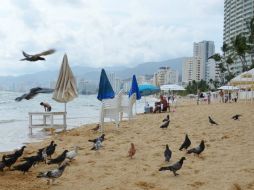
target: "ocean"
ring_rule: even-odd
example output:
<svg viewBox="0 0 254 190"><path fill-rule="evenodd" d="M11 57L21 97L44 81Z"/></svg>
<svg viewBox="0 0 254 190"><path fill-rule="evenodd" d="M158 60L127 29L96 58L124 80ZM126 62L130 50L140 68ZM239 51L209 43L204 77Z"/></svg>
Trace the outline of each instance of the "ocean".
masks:
<svg viewBox="0 0 254 190"><path fill-rule="evenodd" d="M26 143L30 143L40 141L51 136L48 133L40 129L33 129L33 135L29 135L28 125L29 121L28 112L39 112L44 111L43 106L40 106L40 102L48 102L52 107L52 111L60 112L64 110L64 104L56 102L52 98L52 94L40 94L32 99L30 100L23 100L20 102L15 102L15 98L23 94L19 92L12 92L0 91L0 152L13 150L21 146ZM97 100L96 95L78 95L80 96L67 104L67 129L76 128L84 124L94 123L98 123L99 119L101 102ZM137 102L136 109L138 114L144 112L144 108L145 102L144 98ZM154 98L149 98L149 97L145 99L147 100L151 106L154 102ZM40 120L38 117L38 123Z"/></svg>

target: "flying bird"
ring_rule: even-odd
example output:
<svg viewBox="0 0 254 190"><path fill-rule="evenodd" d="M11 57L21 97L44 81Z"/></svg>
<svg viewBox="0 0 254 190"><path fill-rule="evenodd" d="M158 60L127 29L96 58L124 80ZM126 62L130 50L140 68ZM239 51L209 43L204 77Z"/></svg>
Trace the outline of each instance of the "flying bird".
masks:
<svg viewBox="0 0 254 190"><path fill-rule="evenodd" d="M166 144L166 148L164 152L165 161L169 162L172 155L172 152L169 148L168 144Z"/></svg>
<svg viewBox="0 0 254 190"><path fill-rule="evenodd" d="M45 60L45 58L41 56L44 56L52 54L55 52L55 49L49 49L49 50L42 52L38 54L30 55L23 51L22 52L25 58L24 58L19 61L26 61L24 60L28 61L32 61L32 62L41 60Z"/></svg>
<svg viewBox="0 0 254 190"><path fill-rule="evenodd" d="M168 128L170 121L171 120L169 120L165 122L159 127L162 128Z"/></svg>
<svg viewBox="0 0 254 190"><path fill-rule="evenodd" d="M101 144L105 139L105 134L102 134L101 136L95 139L89 140L87 141L92 142L95 144L97 141L101 141Z"/></svg>
<svg viewBox="0 0 254 190"><path fill-rule="evenodd" d="M69 165L68 162L63 162L63 163L59 168L52 170L44 172L40 172L37 176L37 178L46 178L48 181L47 185L48 184L50 184L50 180L52 180L52 185L54 181L54 180L62 176L63 173L67 165Z"/></svg>
<svg viewBox="0 0 254 190"><path fill-rule="evenodd" d="M209 116L208 115L209 121L209 122L212 126L214 124L217 125L219 124L217 123Z"/></svg>
<svg viewBox="0 0 254 190"><path fill-rule="evenodd" d="M133 156L135 155L136 151L135 147L133 143L131 143L131 146L128 152L128 157L130 157L132 159Z"/></svg>
<svg viewBox="0 0 254 190"><path fill-rule="evenodd" d="M179 161L172 165L171 166L163 167L162 167L158 170L161 171L169 170L173 172L175 176L180 175L175 172L179 170L182 168L182 167L184 159L185 160L187 159L184 157L182 157Z"/></svg>
<svg viewBox="0 0 254 190"><path fill-rule="evenodd" d="M34 165L35 160L29 160L24 163L14 166L13 167L12 171L16 170L21 171L22 171L24 175L27 171L28 173L28 171L32 166L33 165Z"/></svg>
<svg viewBox="0 0 254 190"><path fill-rule="evenodd" d="M202 140L199 146L198 146L187 151L187 154L189 154L193 153L198 155L204 151L205 147L204 140Z"/></svg>
<svg viewBox="0 0 254 190"><path fill-rule="evenodd" d="M39 87L35 87L35 88L30 89L29 93L26 93L21 96L16 98L15 101L19 102L20 101L24 99L29 100L33 98L40 93L51 93L55 90L54 89L44 88Z"/></svg>
<svg viewBox="0 0 254 190"><path fill-rule="evenodd" d="M185 139L183 143L179 149L181 152L182 149L186 149L186 151L191 144L191 142L187 134L185 135Z"/></svg>
<svg viewBox="0 0 254 190"><path fill-rule="evenodd" d="M9 158L17 156L17 158L21 157L25 148L26 148L26 146L22 146L21 149L17 150L12 154L6 155L6 158Z"/></svg>
<svg viewBox="0 0 254 190"><path fill-rule="evenodd" d="M60 155L54 159L52 159L47 163L50 164L58 164L59 165L65 160L67 152L68 152L68 150L64 150L64 152Z"/></svg>
<svg viewBox="0 0 254 190"><path fill-rule="evenodd" d="M67 158L71 161L72 160L78 155L78 148L80 147L76 146L75 145L75 149L71 151L67 152L66 157Z"/></svg>
<svg viewBox="0 0 254 190"><path fill-rule="evenodd" d="M168 114L164 120L163 118L163 122L169 121L170 119L169 115Z"/></svg>
<svg viewBox="0 0 254 190"><path fill-rule="evenodd" d="M237 120L239 120L239 117L243 116L241 115L237 114L233 116L232 119Z"/></svg>

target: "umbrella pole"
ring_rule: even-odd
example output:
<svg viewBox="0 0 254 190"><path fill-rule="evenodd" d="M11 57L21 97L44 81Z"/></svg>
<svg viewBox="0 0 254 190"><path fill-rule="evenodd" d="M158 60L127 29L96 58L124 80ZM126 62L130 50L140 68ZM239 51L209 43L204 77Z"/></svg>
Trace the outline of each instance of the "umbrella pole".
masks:
<svg viewBox="0 0 254 190"><path fill-rule="evenodd" d="M64 129L66 130L67 129L66 116L67 115L66 110L66 101L64 104L65 109L63 110L65 110L64 119Z"/></svg>

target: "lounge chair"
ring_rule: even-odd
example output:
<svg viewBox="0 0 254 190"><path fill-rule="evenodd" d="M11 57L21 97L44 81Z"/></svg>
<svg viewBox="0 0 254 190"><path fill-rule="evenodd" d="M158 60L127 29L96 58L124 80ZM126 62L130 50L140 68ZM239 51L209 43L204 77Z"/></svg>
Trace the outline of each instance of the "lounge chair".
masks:
<svg viewBox="0 0 254 190"><path fill-rule="evenodd" d="M120 112L120 121L122 121L124 113L127 114L127 117L129 121L132 117L133 119L133 106L136 101L136 93L133 93L130 97L126 96L123 96L121 101Z"/></svg>

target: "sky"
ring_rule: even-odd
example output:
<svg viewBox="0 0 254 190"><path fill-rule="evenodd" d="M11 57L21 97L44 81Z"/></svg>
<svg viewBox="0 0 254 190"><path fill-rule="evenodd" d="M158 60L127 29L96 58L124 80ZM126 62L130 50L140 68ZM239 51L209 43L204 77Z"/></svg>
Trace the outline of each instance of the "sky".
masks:
<svg viewBox="0 0 254 190"><path fill-rule="evenodd" d="M0 13L0 76L15 75L19 75L47 70L55 70L59 69L64 53L67 53L70 66L77 66L102 67L118 66L133 67L143 62L156 61L161 61L181 57L192 56L193 42L197 42L205 40L214 41L217 53L222 45L223 37L223 0L1 0ZM51 48L56 48L56 53L45 57L46 61L31 62L21 61L23 50L29 54L35 54Z"/></svg>

